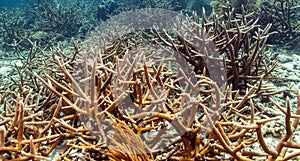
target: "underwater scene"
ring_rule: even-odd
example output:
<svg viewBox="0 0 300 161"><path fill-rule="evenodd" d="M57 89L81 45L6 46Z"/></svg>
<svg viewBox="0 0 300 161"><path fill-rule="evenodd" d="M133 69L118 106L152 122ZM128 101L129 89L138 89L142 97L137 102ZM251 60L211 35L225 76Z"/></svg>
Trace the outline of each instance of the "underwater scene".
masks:
<svg viewBox="0 0 300 161"><path fill-rule="evenodd" d="M72 160L81 161L104 160L127 161L257 161L287 161L291 160L300 161L300 0L290 0L120 0L0 0L0 151L0 161L45 160L67 161Z"/></svg>

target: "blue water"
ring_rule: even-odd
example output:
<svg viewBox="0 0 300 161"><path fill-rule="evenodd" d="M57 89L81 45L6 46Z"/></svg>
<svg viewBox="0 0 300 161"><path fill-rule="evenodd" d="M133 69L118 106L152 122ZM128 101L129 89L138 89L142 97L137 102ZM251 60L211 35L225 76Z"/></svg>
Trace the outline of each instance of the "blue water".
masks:
<svg viewBox="0 0 300 161"><path fill-rule="evenodd" d="M22 2L22 0L0 0L0 7L12 7L21 6Z"/></svg>

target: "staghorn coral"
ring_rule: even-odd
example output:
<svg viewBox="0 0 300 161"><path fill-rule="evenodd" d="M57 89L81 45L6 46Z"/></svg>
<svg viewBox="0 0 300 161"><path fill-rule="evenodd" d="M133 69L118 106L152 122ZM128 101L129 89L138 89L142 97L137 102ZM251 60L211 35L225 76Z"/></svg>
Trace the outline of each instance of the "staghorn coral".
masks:
<svg viewBox="0 0 300 161"><path fill-rule="evenodd" d="M300 156L299 152L287 153L288 149L299 148L299 144L292 141L291 137L297 128L300 112L300 94L297 93L298 103L295 114L291 113L291 105L288 98L286 109L271 99L272 104L282 111L284 117L264 116L256 105L257 101L261 101L261 96L270 97L278 92L263 84L265 75L272 71L273 65L266 65L270 62L253 63L256 57L265 58L263 54L266 39L268 35L268 28L261 30L247 19L247 14L242 14L240 19L223 22L217 18L208 21L204 16L199 24L197 19L188 19L183 22L183 15L179 16L173 32L169 30L163 31L163 26L169 29L165 24L148 30L139 29L134 26L118 24L128 20L115 21L105 26L109 32L100 27L95 32L92 38L79 46L75 43L73 51L75 54L69 57L64 49L53 50L49 58L51 63L37 64L41 69L48 65L45 70L34 70L32 76L38 80L37 86L39 90L22 88L16 88L23 91L20 95L18 91L3 91L3 93L12 92L15 100L5 98L3 102L4 110L1 114L0 121L0 153L3 160L29 160L48 159L52 152L58 151L57 160L85 159L104 160L117 160L126 159L137 160L142 158L148 160L226 160L232 158L239 160L253 160L257 159L280 160L287 160ZM278 120L285 123L285 131L275 149L268 146L265 141L263 127L269 122ZM220 71L220 63L225 61L223 70L225 74L235 68L242 74L240 65L234 64L242 60L248 64L252 75L229 75L228 81L225 76L221 85L214 76L213 70L208 70L212 65ZM148 10L142 10L140 15L142 22L152 20L154 14ZM33 53L25 60L32 64L37 63L44 59ZM243 91L231 81L239 78L247 80L243 85ZM253 28L257 29L257 34L252 40L251 32ZM261 149L248 150L255 144L259 144ZM29 85L30 79L21 79ZM211 48L210 44L215 44L215 48ZM33 69L28 65L24 69ZM208 63L213 60L218 64ZM137 146L132 146L134 140ZM133 140L124 140L120 142L124 138ZM291 125L290 120L295 120ZM96 43L94 37L98 37ZM119 14L120 19L124 18ZM59 149L61 143L63 147Z"/></svg>
<svg viewBox="0 0 300 161"><path fill-rule="evenodd" d="M76 38L78 41L83 38L87 33L91 31L93 27L99 23L96 19L96 8L95 1L85 1L75 2L66 0L61 1L25 0L22 8L14 10L4 9L1 14L0 25L3 42L0 44L3 49L9 51L22 52L32 48L32 42L38 43L38 46L42 48L44 47L49 48L60 44L58 42L67 42L71 40L71 38Z"/></svg>
<svg viewBox="0 0 300 161"><path fill-rule="evenodd" d="M86 23L93 24L93 17L87 18L92 12L87 9L93 10L94 2L74 2L66 0L64 1L59 1L51 0L53 1L35 0L27 0L28 3L24 3L26 8L25 13L28 17L27 18L31 21L34 31L40 31L49 32L53 33L60 34L65 37L68 38L80 35L85 35L89 28Z"/></svg>
<svg viewBox="0 0 300 161"><path fill-rule="evenodd" d="M286 0L282 1L276 0L272 0L274 1L269 1L262 3L261 7L260 24L263 25L267 22L272 24L271 31L274 31L278 33L274 35L271 38L271 42L276 43L286 42L288 43L292 42L293 43L299 39L299 33L298 29L297 29L300 23L300 20L298 14L300 10L299 6L300 7L298 2L293 0Z"/></svg>
<svg viewBox="0 0 300 161"><path fill-rule="evenodd" d="M234 18L233 11L229 10L226 14L226 18L223 17L219 18L218 15L213 14L211 19L206 19L204 10L203 8L202 20L199 24L197 17L188 18L185 23L181 17L176 25L176 29L177 37L173 37L167 33L163 33L167 36L163 36L158 32L156 32L160 40L180 53L194 68L195 73L203 73L204 68L208 69L208 75L215 81L219 82L219 84L226 82L225 78L217 78L216 73L209 74L210 70L216 67L220 70L220 73L227 73L227 83L232 85L234 90L244 88L249 81L253 79L256 80L267 76L276 66L277 62L268 61L264 52L266 43L268 38L272 33L269 34L270 24L261 30L256 24L258 20L249 20L250 14L243 13Z"/></svg>
<svg viewBox="0 0 300 161"><path fill-rule="evenodd" d="M298 29L299 23L299 15L298 17L299 9L299 5L297 1L293 0L280 0L260 1L262 0L250 1L247 0L243 1L238 1L234 0L226 1L227 2L224 6L224 1L216 0L211 2L211 4L218 15L223 15L228 9L228 7L234 9L234 13L233 15L235 18L235 14L241 14L245 10L249 12L255 12L250 18L254 19L258 18L258 24L263 28L269 24L273 25L270 28L270 32L276 32L276 34L270 35L269 42L273 44L281 44L282 42L287 43L292 43L290 44L296 43L299 38L299 33Z"/></svg>
<svg viewBox="0 0 300 161"><path fill-rule="evenodd" d="M11 12L7 9L3 9L0 15L1 17L0 21L1 29L1 39L4 40L0 42L1 48L8 50L10 49L14 49L17 51L24 50L24 48L28 46L30 44L27 40L26 42L25 40L28 36L30 32L26 30L24 19L24 15L20 15L21 10L16 10L15 12Z"/></svg>

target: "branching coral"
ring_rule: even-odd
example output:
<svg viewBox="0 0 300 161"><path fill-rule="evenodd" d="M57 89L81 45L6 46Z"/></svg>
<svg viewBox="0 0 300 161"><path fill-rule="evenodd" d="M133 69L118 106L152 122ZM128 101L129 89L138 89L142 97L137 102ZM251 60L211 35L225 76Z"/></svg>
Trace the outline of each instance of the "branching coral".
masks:
<svg viewBox="0 0 300 161"><path fill-rule="evenodd" d="M299 38L299 33L297 30L299 23L298 12L299 14L299 4L294 0L279 0L263 1L259 0L253 1L247 1L249 0L242 1L230 0L224 5L223 1L215 0L211 2L211 3L215 10L217 14L221 15L224 14L224 11L227 11L228 7L234 8L234 14L241 14L245 8L248 12L255 12L251 17L254 19L258 18L257 24L264 28L270 24L271 24L270 28L270 32L277 32L274 34L270 37L269 42L280 44L281 42L290 43L290 42L295 43Z"/></svg>
<svg viewBox="0 0 300 161"><path fill-rule="evenodd" d="M85 35L88 29L85 23L92 23L93 19L92 15L88 20L86 13L90 15L93 12L85 13L89 10L82 12L83 8L88 8L92 11L93 7L92 1L91 3L64 1L63 4L59 3L56 1L32 0L28 0L25 6L28 8L25 12L30 20L34 23L34 27L35 31L42 31L47 32L58 33L66 37L72 37L77 36L81 34Z"/></svg>
<svg viewBox="0 0 300 161"><path fill-rule="evenodd" d="M277 40L285 41L283 42L297 41L295 40L299 38L299 33L297 30L298 25L299 27L300 19L298 18L298 14L300 10L299 2L298 4L297 1L291 0L285 0L281 1L277 0L272 0L274 1L268 1L264 2L261 6L261 9L260 22L262 25L267 22L272 24L271 31L274 31L278 33L274 35L273 34L271 41L275 43L281 43Z"/></svg>
<svg viewBox="0 0 300 161"><path fill-rule="evenodd" d="M176 32L179 36L174 38L166 33L167 40L161 34L157 32L159 39L167 45L174 48L193 66L196 73L203 73L204 67L208 69L208 73L214 71L213 68L219 68L221 73L227 73L227 82L233 85L234 89L242 88L246 86L247 82L252 79L256 80L266 76L273 70L276 65L276 63L266 61L264 52L267 39L271 33L269 33L270 25L266 26L263 30L256 25L257 21L249 20L250 14L249 15L244 12L235 19L231 10L228 11L225 19L220 18L216 15L212 15L212 20L206 19L204 9L201 23L198 25L198 18L191 19L187 19L187 23L183 23L181 19L176 25ZM226 82L225 78L217 78L216 73L208 74L216 81ZM251 34L255 32L255 36Z"/></svg>
<svg viewBox="0 0 300 161"><path fill-rule="evenodd" d="M88 1L74 2L66 0L63 5L56 1L32 0L26 0L23 8L16 10L4 10L1 14L0 25L3 42L0 44L2 48L9 51L13 50L18 52L30 49L32 46L32 42L36 42L38 46L43 48L45 47L49 48L59 44L57 42L64 41L70 41L72 37L78 39L78 40L82 38L91 30L93 26L98 24L98 22L93 15L96 11L95 1Z"/></svg>
<svg viewBox="0 0 300 161"><path fill-rule="evenodd" d="M15 49L17 51L24 50L24 48L28 46L29 42L24 40L27 38L25 37L29 34L26 30L25 24L24 19L23 21L24 16L18 15L21 11L19 11L19 10L14 13L9 12L9 11L4 9L0 15L1 17L0 21L1 31L1 36L2 40L0 44L2 48L7 50L11 49Z"/></svg>
<svg viewBox="0 0 300 161"><path fill-rule="evenodd" d="M283 112L285 132L275 148L270 147L265 140L263 127L270 122L279 120L279 117L262 115L256 105L261 96L270 97L275 94L263 81L275 66L271 61L265 60L264 49L269 34L268 27L261 29L244 13L234 20L230 10L225 21L214 14L210 20L203 15L200 23L196 17L190 18L180 15L175 23L174 30L162 28L168 26L169 20L159 27L160 18L156 27L137 28L156 17L148 9L136 12L140 21L134 21L129 14L119 16L120 20L106 26L107 30L100 27L94 32L94 36L84 44L74 46L74 56L69 57L63 49L52 50L50 62L43 64L36 63L44 59L33 53L25 60L29 62L24 68L34 70L28 74L32 79L23 79L12 85L25 84L37 78L36 88L24 89L24 85L11 93L15 100L9 98L10 94L3 98L4 111L0 114L0 152L2 159L12 160L47 159L53 153L59 151L56 156L57 160L84 159L107 160L223 160L231 158L238 160L266 159L271 160L286 160L300 156L297 152L291 154L286 151L300 146L290 138L297 128L300 116L300 93L297 94L298 102L296 113L292 114L288 98L286 109L271 99L272 104ZM257 143L261 149L248 150ZM37 65L41 68L46 66L45 70L32 69ZM127 21L126 26L117 25ZM154 12L159 16L161 12ZM43 50L31 50L43 52Z"/></svg>

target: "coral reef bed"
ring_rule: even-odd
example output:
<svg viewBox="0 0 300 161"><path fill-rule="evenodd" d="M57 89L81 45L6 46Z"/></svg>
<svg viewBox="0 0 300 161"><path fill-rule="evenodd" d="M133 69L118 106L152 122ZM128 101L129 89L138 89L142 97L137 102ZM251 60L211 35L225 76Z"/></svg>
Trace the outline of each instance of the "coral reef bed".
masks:
<svg viewBox="0 0 300 161"><path fill-rule="evenodd" d="M54 18L55 23L47 24L32 35L37 40L22 44L25 38L14 37L4 35L2 45L8 45L2 59L10 58L11 60L1 61L0 68L1 111L0 116L0 160L182 160L298 160L300 155L300 131L298 126L300 117L299 66L300 57L280 48L267 46L268 38L274 35L271 24L260 26L257 20L241 6L241 12L236 14L230 6L225 6L225 14L220 16L213 12L208 18L203 7L201 17L194 14L186 15L161 9L148 9L131 10L111 17L92 31L87 39L77 43L81 36L71 39L69 34L84 35L84 26L80 18L75 18L74 23L67 22L68 26L61 26L59 16ZM42 20L49 14L44 15L44 9L51 13L63 13L61 6L48 7L43 0L35 10ZM43 44L46 30L53 25L59 35L49 41L52 47ZM62 36L68 40L63 43L51 44L55 39ZM16 32L6 29L7 33L16 36ZM69 29L75 32L65 33ZM70 16L74 12L66 12Z"/></svg>

